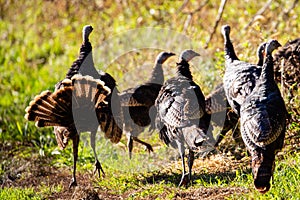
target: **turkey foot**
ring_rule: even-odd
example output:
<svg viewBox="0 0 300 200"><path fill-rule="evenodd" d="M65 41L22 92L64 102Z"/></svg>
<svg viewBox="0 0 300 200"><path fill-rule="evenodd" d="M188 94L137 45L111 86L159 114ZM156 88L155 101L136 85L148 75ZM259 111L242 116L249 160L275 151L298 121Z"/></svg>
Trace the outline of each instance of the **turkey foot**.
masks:
<svg viewBox="0 0 300 200"><path fill-rule="evenodd" d="M146 151L147 149L149 153L152 152L153 152L153 150L152 146L148 143L145 142L141 140L136 137L132 137L133 140L145 146L146 147Z"/></svg>
<svg viewBox="0 0 300 200"><path fill-rule="evenodd" d="M187 189L187 186L190 181L189 175L190 177L189 173L184 173L186 174L182 174L182 177L180 182L178 186L179 187L183 186L184 185Z"/></svg>
<svg viewBox="0 0 300 200"><path fill-rule="evenodd" d="M153 153L153 149L151 145L149 144L145 144L145 151L148 151L149 155L152 151Z"/></svg>
<svg viewBox="0 0 300 200"><path fill-rule="evenodd" d="M77 186L77 182L75 178L72 178L70 184L69 185L69 189L73 187L76 187Z"/></svg>
<svg viewBox="0 0 300 200"><path fill-rule="evenodd" d="M102 173L102 176L104 179L105 175L105 174L101 165L99 161L97 160L95 164L95 168L93 173L95 174L97 170L99 177L100 179L100 169Z"/></svg>

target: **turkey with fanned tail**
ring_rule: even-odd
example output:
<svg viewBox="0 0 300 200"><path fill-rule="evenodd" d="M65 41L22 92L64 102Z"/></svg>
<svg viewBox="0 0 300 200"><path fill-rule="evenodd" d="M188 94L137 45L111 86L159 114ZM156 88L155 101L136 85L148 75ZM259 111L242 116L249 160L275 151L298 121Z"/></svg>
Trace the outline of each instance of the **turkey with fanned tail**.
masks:
<svg viewBox="0 0 300 200"><path fill-rule="evenodd" d="M76 175L76 166L78 155L79 133L86 131L91 132L90 139L92 149L96 160L95 167L95 173L97 170L100 177L100 169L104 176L102 167L97 157L95 146L95 138L97 130L100 124L101 130L105 133L105 137L114 143L118 143L122 135L122 116L116 83L114 79L107 73L98 73L94 66L92 54L92 47L89 41L89 36L93 29L91 25L83 26L83 42L80 49L80 55L73 63L66 75L66 79L57 83L53 93L48 91L43 92L32 100L26 110L25 118L30 121L35 121L38 127L50 126L54 126L54 131L58 145L63 150L66 146L70 138L73 142L73 176L69 187L77 186Z"/></svg>
<svg viewBox="0 0 300 200"><path fill-rule="evenodd" d="M199 54L191 50L186 50L181 53L179 63L177 63L177 76L166 81L162 87L156 100L155 105L157 109L156 127L160 132L160 139L164 141L168 145L170 145L174 148L178 149L182 160L182 177L179 186L186 185L192 180L192 168L194 160L194 151L198 149L202 145L203 141L207 139L206 134L207 129L198 127L202 125L201 119L204 115L205 111L205 98L199 86L194 81L189 66L189 61ZM185 165L185 146L187 146L189 150L188 161L189 172L186 174Z"/></svg>
<svg viewBox="0 0 300 200"><path fill-rule="evenodd" d="M160 90L164 81L164 77L162 65L168 58L175 55L174 53L170 52L161 52L156 58L154 67L150 78L147 82L136 87L127 89L120 93L120 99L123 113L124 117L124 130L128 139L128 143L127 143L129 154L130 159L132 155L133 141L135 141L145 145L148 151L154 151L151 145L139 139L138 140L138 135L145 130L146 127L150 125L150 132L155 126L156 109L154 108L154 104Z"/></svg>
<svg viewBox="0 0 300 200"><path fill-rule="evenodd" d="M285 134L287 113L284 101L282 97L279 89L274 79L274 69L272 52L280 46L277 40L269 40L266 46L266 57L261 74L256 83L256 85L251 94L246 97L245 101L241 106L241 131L243 140L252 157L252 171L254 179L254 185L259 192L264 193L270 189L270 180L273 175L275 164L275 155L283 146Z"/></svg>

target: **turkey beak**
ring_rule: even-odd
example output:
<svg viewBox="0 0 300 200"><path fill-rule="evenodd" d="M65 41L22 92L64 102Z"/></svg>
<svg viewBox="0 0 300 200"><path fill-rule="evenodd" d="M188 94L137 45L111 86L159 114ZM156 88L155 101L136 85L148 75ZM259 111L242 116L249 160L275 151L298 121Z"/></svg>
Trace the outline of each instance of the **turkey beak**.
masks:
<svg viewBox="0 0 300 200"><path fill-rule="evenodd" d="M195 57L201 56L200 55L200 54L195 52L195 53L191 59L190 60L194 58Z"/></svg>
<svg viewBox="0 0 300 200"><path fill-rule="evenodd" d="M176 55L176 54L172 52L168 52L167 57L168 58L173 56Z"/></svg>
<svg viewBox="0 0 300 200"><path fill-rule="evenodd" d="M277 48L282 47L282 46L278 41Z"/></svg>
<svg viewBox="0 0 300 200"><path fill-rule="evenodd" d="M165 57L163 62L164 62L169 58L175 55L176 55L176 54L172 52L168 52Z"/></svg>
<svg viewBox="0 0 300 200"><path fill-rule="evenodd" d="M200 54L196 52L193 52L192 56L191 54L190 56L187 60L187 62L188 62L194 58L195 57L201 56L200 55Z"/></svg>
<svg viewBox="0 0 300 200"><path fill-rule="evenodd" d="M282 46L277 40L275 44L275 49L278 49L279 47L283 47Z"/></svg>

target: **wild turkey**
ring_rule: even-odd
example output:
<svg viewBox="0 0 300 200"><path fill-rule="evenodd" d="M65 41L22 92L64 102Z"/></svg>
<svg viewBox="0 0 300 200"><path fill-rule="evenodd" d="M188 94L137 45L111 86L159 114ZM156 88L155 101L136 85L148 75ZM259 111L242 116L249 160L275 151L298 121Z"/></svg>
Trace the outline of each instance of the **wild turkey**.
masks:
<svg viewBox="0 0 300 200"><path fill-rule="evenodd" d="M233 112L229 105L227 100L226 97L224 89L223 84L219 84L210 94L206 96L205 101L205 108L207 115L208 115L206 119L212 122L217 126L222 127L222 129L219 134L215 144L214 145L216 148L228 131L232 130L232 134L234 138L236 138L240 135L239 133L239 129L238 124L239 118L237 114ZM208 135L213 133L209 133L213 130L209 130L209 131Z"/></svg>
<svg viewBox="0 0 300 200"><path fill-rule="evenodd" d="M76 164L78 156L79 133L86 131L91 132L91 146L93 150L96 162L95 165L95 173L97 170L100 177L100 170L105 175L96 153L95 148L95 138L99 123L101 130L105 133L105 137L109 139L114 143L118 143L122 135L122 129L118 126L122 126L122 116L118 94L115 81L109 74L103 73L98 73L94 66L92 55L92 47L89 41L89 36L93 29L90 25L83 28L83 43L80 49L80 54L77 60L74 61L71 67L66 75L66 79L56 84L55 92L52 93L48 91L43 92L32 100L26 110L25 118L30 121L36 121L37 127L50 126L54 126L54 131L58 145L63 150L66 146L70 138L73 142L73 154L74 160L72 181L68 187L77 186L76 175ZM90 76L80 76L76 74L88 75Z"/></svg>
<svg viewBox="0 0 300 200"><path fill-rule="evenodd" d="M67 73L66 78L70 78L77 73L84 75L89 75L96 79L99 79L104 82L106 86L110 89L111 93L107 95L105 101L107 102L107 106L102 110L97 113L98 120L101 130L105 133L105 137L110 139L111 143L117 143L121 140L122 132L123 116L120 103L119 93L115 79L109 74L102 71L97 71L94 65L93 58L92 50L92 46L89 40L89 36L93 29L91 25L83 26L83 43L80 49L80 53L79 57L72 65ZM95 163L95 168L94 172L98 172L100 178L100 169L104 177L105 174L99 161L98 160L95 148L95 140L97 129L93 130L85 130L91 132L90 139L91 144L96 162Z"/></svg>
<svg viewBox="0 0 300 200"><path fill-rule="evenodd" d="M300 110L299 103L297 103L297 99L299 99L300 78L299 73L300 75L300 38L299 38L289 41L280 49L275 53L274 58L274 63L275 81L281 84L281 89L286 96L289 102L287 105L288 110L291 114L288 121L291 122L300 123ZM282 70L282 63L284 67Z"/></svg>
<svg viewBox="0 0 300 200"><path fill-rule="evenodd" d="M228 108L227 103L225 92L223 85L223 83L217 85L215 89L206 97L206 112L209 114L215 113L223 111L227 108ZM263 66L264 57L266 44L268 43L264 42L259 45L257 49L257 56L258 58L257 67L260 68Z"/></svg>
<svg viewBox="0 0 300 200"><path fill-rule="evenodd" d="M261 69L258 65L252 64L239 60L235 53L234 49L229 37L230 31L230 26L225 24L222 28L222 33L224 38L225 54L225 68L226 66L225 73L223 79L223 83L226 96L229 104L236 114L240 115L240 105L244 102L246 97L250 94L254 87L261 73Z"/></svg>
<svg viewBox="0 0 300 200"><path fill-rule="evenodd" d="M205 98L199 86L194 82L189 66L189 61L196 56L200 55L192 50L186 50L181 53L179 63L177 63L177 76L166 81L162 87L156 100L155 105L157 109L156 127L160 132L160 139L164 141L166 145L170 145L174 148L178 149L182 160L182 168L183 166L182 177L179 186L186 185L191 181L192 175L192 168L194 160L194 150L197 150L201 145L203 141L207 139L205 135L206 133L206 129L201 127L203 122L200 120L203 116L205 112ZM185 145L187 145L189 150L188 161L189 172L186 175L184 156L185 158Z"/></svg>
<svg viewBox="0 0 300 200"><path fill-rule="evenodd" d="M285 87L289 89L294 87L299 89L300 85L300 75L299 77L300 69L300 38L298 38L291 41L289 41L279 50L275 53L274 57L274 61L275 81L278 83L283 83ZM284 59L284 72L282 75L281 70L281 60ZM283 81L280 79L283 78Z"/></svg>
<svg viewBox="0 0 300 200"><path fill-rule="evenodd" d="M221 84L217 85L215 89L207 96L205 100L206 104L206 112L211 115L213 115L211 119L211 121L215 123L217 126L221 126L223 130L221 130L218 138L215 144L216 148L228 131L232 130L232 135L234 139L237 143L240 143L239 139L240 137L240 131L238 123L239 121L239 116L234 112L232 110L227 100L224 89L223 84L222 82ZM257 66L260 67L263 65L266 42L265 42L261 44L260 44L257 50L257 55L258 59ZM225 111L225 116L224 114Z"/></svg>
<svg viewBox="0 0 300 200"><path fill-rule="evenodd" d="M129 152L129 156L131 159L133 146L133 141L135 141L145 145L148 151L154 151L151 145L139 139L138 140L138 136L148 125L153 124L150 128L153 128L156 114L156 110L153 108L155 101L164 81L164 77L163 72L162 65L167 59L175 54L171 52L162 52L157 56L153 70L151 74L151 78L145 83L134 88L130 88L123 91L120 95L121 105L123 110L124 120L124 130L128 139L128 143L127 144Z"/></svg>
<svg viewBox="0 0 300 200"><path fill-rule="evenodd" d="M241 106L241 131L243 140L252 157L252 171L254 179L254 185L259 192L264 193L270 189L270 180L273 174L275 163L275 153L282 148L285 136L287 112L285 106L284 100L281 96L280 91L274 79L274 70L272 52L281 45L275 40L270 40L266 46L266 59L259 79L256 84L256 85L251 94L246 97L245 101Z"/></svg>

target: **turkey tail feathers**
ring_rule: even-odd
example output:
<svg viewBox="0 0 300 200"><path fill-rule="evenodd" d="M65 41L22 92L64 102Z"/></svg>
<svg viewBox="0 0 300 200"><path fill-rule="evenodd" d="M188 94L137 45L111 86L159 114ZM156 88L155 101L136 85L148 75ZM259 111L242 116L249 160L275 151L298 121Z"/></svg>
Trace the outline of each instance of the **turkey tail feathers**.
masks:
<svg viewBox="0 0 300 200"><path fill-rule="evenodd" d="M123 115L122 110L120 106L120 99L118 93L118 91L115 87L112 91L111 95L109 95L107 99L108 103L109 104L102 107L98 107L97 113L101 130L105 133L105 138L109 139L113 143L118 143L120 140L122 135L123 119Z"/></svg>
<svg viewBox="0 0 300 200"><path fill-rule="evenodd" d="M54 131L57 143L61 150L62 150L67 146L69 138L73 138L75 134L76 132L77 134L76 129L74 132L71 128L71 130L65 127L55 126L54 127Z"/></svg>
<svg viewBox="0 0 300 200"><path fill-rule="evenodd" d="M59 101L52 97L55 95L49 91L44 91L39 95L35 97L33 101L30 102L28 107L25 110L26 114L25 115L25 119L36 122L36 126L38 127L59 125L59 123L61 120L62 122L65 117L65 113L69 112L68 108L63 105L63 102Z"/></svg>
<svg viewBox="0 0 300 200"><path fill-rule="evenodd" d="M199 128L194 125L192 126L190 126L182 128L182 132L184 136L185 140L189 147L195 150L199 148L202 144L204 141L208 140L208 138L205 133L205 131L200 128Z"/></svg>
<svg viewBox="0 0 300 200"><path fill-rule="evenodd" d="M211 114L224 111L227 109L227 101L223 84L219 84L213 92L208 95L205 99L205 110L207 114Z"/></svg>
<svg viewBox="0 0 300 200"><path fill-rule="evenodd" d="M70 79L66 79L62 81L62 87L55 91L53 93L49 91L45 91L38 95L30 102L28 107L24 110L26 111L25 118L30 121L35 121L37 127L52 126L62 126L67 127L74 122L73 115L73 111L76 112L76 109L87 109L92 106L93 110L103 104L107 104L104 99L111 93L110 89L104 85L104 82L100 80L92 78L91 76L74 75L70 81Z"/></svg>
<svg viewBox="0 0 300 200"><path fill-rule="evenodd" d="M106 114L102 114L104 115L100 118L104 118L104 121L100 122L100 126L101 130L105 133L105 138L109 138L112 143L117 143L120 141L122 134L122 129L119 127L119 123L111 116L113 115Z"/></svg>
<svg viewBox="0 0 300 200"><path fill-rule="evenodd" d="M266 157L262 152L261 154L255 155L252 158L252 171L254 178L254 184L256 189L261 193L266 193L270 188L271 187L270 182L271 178L272 178L275 166L275 154L271 154L273 155Z"/></svg>
<svg viewBox="0 0 300 200"><path fill-rule="evenodd" d="M98 79L94 79L94 78L90 76L86 76L76 75L72 77L72 97L73 109L76 108L74 109L84 106L88 103L89 105L91 102L94 107L95 108L99 107L101 103L107 104L108 103L104 100L111 92L111 91L107 86L106 87L104 82Z"/></svg>

